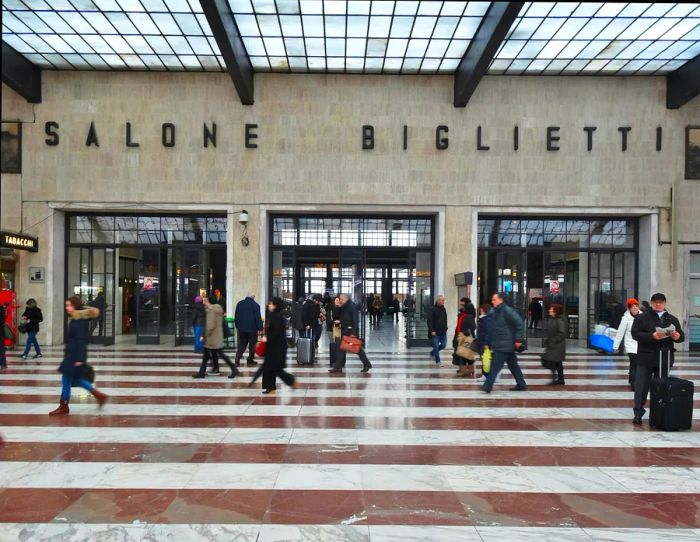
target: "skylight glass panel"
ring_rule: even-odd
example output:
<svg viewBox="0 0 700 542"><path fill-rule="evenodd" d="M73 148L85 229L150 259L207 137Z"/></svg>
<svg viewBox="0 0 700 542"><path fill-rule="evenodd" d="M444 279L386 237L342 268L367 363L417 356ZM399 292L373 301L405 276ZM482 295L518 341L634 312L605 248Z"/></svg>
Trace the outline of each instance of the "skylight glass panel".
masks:
<svg viewBox="0 0 700 542"><path fill-rule="evenodd" d="M625 73L667 73L679 65L681 55L700 40L700 15L695 16L699 4L603 3L531 2L524 6L490 67L491 73L503 73L504 60L516 58L507 69L507 73L566 73L604 74ZM543 62L549 60L553 61L543 68Z"/></svg>

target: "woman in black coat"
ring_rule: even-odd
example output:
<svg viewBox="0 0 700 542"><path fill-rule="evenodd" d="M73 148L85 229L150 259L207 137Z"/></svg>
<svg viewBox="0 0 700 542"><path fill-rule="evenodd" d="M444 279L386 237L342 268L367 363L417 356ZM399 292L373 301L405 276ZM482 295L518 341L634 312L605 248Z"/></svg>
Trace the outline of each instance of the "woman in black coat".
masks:
<svg viewBox="0 0 700 542"><path fill-rule="evenodd" d="M286 322L282 312L284 308L284 301L278 297L274 297L268 303L268 312L263 340L266 343L264 361L262 368L263 373L262 380L263 394L274 394L276 390L276 382L277 376L290 387L296 388L299 384L293 375L285 371L287 350L286 329Z"/></svg>
<svg viewBox="0 0 700 542"><path fill-rule="evenodd" d="M69 413L69 402L71 394L71 386L77 385L89 391L97 400L101 408L107 400L107 396L95 388L90 381L86 379L85 370L87 359L87 346L90 335L90 320L99 317L99 310L93 307L84 307L82 301L79 297L70 297L65 302L65 310L70 320L65 343L64 358L58 370L62 375L62 392L59 407L48 415L60 415Z"/></svg>
<svg viewBox="0 0 700 542"><path fill-rule="evenodd" d="M552 304L549 308L548 313L550 317L543 340L544 352L542 356L542 362L543 366L552 372L552 381L550 385L565 385L563 369L563 363L566 353L566 348L567 326L563 316L563 306L560 304Z"/></svg>

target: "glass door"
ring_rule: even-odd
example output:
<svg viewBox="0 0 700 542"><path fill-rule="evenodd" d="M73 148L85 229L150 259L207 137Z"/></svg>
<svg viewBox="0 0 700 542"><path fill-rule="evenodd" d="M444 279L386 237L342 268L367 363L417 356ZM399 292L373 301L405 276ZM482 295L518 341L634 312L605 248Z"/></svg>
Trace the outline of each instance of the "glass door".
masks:
<svg viewBox="0 0 700 542"><path fill-rule="evenodd" d="M409 251L408 265L408 293L405 304L406 308L406 317L405 321L408 346L426 346L429 342L428 336L427 315L433 303L431 251L413 251Z"/></svg>
<svg viewBox="0 0 700 542"><path fill-rule="evenodd" d="M363 339L366 337L366 328L365 315L367 311L366 301L364 289L364 251L361 249L340 249L340 282L341 288L340 293L346 293L356 305L359 311L359 325L358 336Z"/></svg>
<svg viewBox="0 0 700 542"><path fill-rule="evenodd" d="M68 279L67 289L68 295L80 297L86 305L100 309L100 317L90 322L90 343L113 345L115 341L114 305L115 301L115 248L83 248L71 247L68 256Z"/></svg>
<svg viewBox="0 0 700 542"><path fill-rule="evenodd" d="M174 284L175 334L175 346L194 343L192 320L193 313L192 309L195 299L198 295L204 296L208 294L210 271L208 264L207 252L203 248L185 247L173 249L174 257L170 258L174 267L173 276Z"/></svg>
<svg viewBox="0 0 700 542"><path fill-rule="evenodd" d="M295 301L294 285L295 281L295 252L292 250L272 250L272 286L271 297L281 297L290 307Z"/></svg>
<svg viewBox="0 0 700 542"><path fill-rule="evenodd" d="M142 249L140 254L137 299L137 344L160 344L160 338L160 249Z"/></svg>

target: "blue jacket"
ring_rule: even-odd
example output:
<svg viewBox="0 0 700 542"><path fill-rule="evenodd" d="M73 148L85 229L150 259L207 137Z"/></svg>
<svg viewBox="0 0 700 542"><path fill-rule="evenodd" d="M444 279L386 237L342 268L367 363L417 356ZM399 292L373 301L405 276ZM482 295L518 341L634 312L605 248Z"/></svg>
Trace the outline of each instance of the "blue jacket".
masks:
<svg viewBox="0 0 700 542"><path fill-rule="evenodd" d="M247 297L237 303L235 311L235 326L238 331L247 333L260 332L263 328L263 324L260 310L260 306L252 297Z"/></svg>
<svg viewBox="0 0 700 542"><path fill-rule="evenodd" d="M486 346L489 346L489 338L490 340L489 332L491 324L493 317L493 311L491 311L483 316L479 317L477 325L477 333L476 340L480 348L480 353L484 353L483 352Z"/></svg>
<svg viewBox="0 0 700 542"><path fill-rule="evenodd" d="M515 310L504 302L490 312L492 318L489 328L489 344L494 352L515 352L515 341L523 342L525 334L525 322Z"/></svg>

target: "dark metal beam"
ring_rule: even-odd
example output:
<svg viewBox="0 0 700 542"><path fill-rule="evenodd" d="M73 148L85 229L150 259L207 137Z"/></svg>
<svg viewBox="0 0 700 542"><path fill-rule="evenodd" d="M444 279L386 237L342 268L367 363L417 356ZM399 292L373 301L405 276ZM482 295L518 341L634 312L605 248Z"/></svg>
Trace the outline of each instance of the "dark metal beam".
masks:
<svg viewBox="0 0 700 542"><path fill-rule="evenodd" d="M29 102L34 103L41 103L42 99L41 88L41 69L28 60L9 45L3 41L2 44L2 81Z"/></svg>
<svg viewBox="0 0 700 542"><path fill-rule="evenodd" d="M667 93L666 100L668 109L675 109L679 108L695 97L700 93L700 54L673 72L666 76L667 86Z"/></svg>
<svg viewBox="0 0 700 542"><path fill-rule="evenodd" d="M243 105L254 105L254 72L239 31L227 0L199 0L223 57L230 76L234 84Z"/></svg>
<svg viewBox="0 0 700 542"><path fill-rule="evenodd" d="M493 2L489 7L479 27L455 73L454 90L454 107L465 107L485 73L525 2Z"/></svg>

